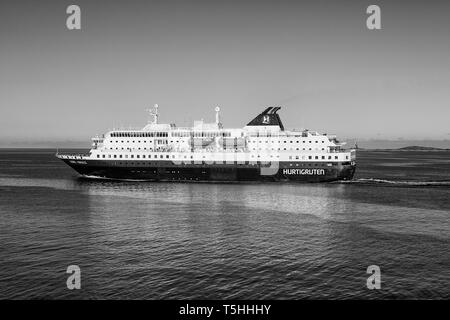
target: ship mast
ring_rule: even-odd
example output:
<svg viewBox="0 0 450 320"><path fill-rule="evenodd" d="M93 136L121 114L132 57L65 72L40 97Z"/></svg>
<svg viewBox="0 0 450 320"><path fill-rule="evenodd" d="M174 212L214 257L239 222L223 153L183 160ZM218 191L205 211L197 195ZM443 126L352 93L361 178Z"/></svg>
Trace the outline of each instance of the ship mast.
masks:
<svg viewBox="0 0 450 320"><path fill-rule="evenodd" d="M154 113L154 124L158 124L158 104L155 104L154 107L155 112Z"/></svg>
<svg viewBox="0 0 450 320"><path fill-rule="evenodd" d="M220 116L219 111L220 113L220 108L218 105L215 109L216 114L215 118L216 116L216 121L215 121L218 127L221 128L222 128L222 125L220 121Z"/></svg>

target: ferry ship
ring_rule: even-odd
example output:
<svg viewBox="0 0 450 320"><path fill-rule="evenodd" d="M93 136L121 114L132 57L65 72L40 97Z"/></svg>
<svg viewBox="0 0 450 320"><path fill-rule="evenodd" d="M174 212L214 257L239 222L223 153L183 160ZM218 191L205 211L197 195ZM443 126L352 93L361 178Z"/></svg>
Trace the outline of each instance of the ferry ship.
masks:
<svg viewBox="0 0 450 320"><path fill-rule="evenodd" d="M195 121L193 127L178 127L174 124L158 123L158 104L149 110L150 118L147 125L140 130L120 129L92 138L92 149L84 154L57 153L56 156L84 177L125 180L160 181L225 181L229 182L240 181L284 182L292 181L301 182L326 182L352 179L356 168L356 151L344 149L345 143L338 141L337 137L308 130L285 130L278 112L282 107L268 107L242 128L228 129L223 126L220 120L220 108L216 107L215 122Z"/></svg>

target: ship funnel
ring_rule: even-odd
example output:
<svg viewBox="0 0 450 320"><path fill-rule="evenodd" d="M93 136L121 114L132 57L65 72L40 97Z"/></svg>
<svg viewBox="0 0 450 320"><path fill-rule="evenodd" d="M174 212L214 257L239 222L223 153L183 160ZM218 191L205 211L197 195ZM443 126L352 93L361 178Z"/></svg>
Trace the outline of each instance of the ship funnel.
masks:
<svg viewBox="0 0 450 320"><path fill-rule="evenodd" d="M284 127L280 118L278 114L276 113L282 108L280 107L267 107L262 113L255 117L252 121L247 124L247 126L279 126L282 131L284 131Z"/></svg>

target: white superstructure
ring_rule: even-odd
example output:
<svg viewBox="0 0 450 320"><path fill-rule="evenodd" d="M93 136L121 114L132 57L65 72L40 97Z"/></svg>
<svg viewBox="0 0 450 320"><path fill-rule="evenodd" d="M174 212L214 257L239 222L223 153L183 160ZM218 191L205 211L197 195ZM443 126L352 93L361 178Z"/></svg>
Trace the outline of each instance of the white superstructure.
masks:
<svg viewBox="0 0 450 320"><path fill-rule="evenodd" d="M269 121L269 116L260 115L261 119L254 124L250 122L246 127L232 129L224 128L220 121L220 108L216 108L216 121L212 123L206 123L202 120L194 122L193 127L186 128L178 127L173 124L164 124L158 123L158 105L150 111L151 119L145 127L139 130L112 130L103 135L93 138L93 146L89 155L82 156L83 159L90 160L98 159L109 160L169 160L176 162L202 162L206 163L225 162L245 163L250 162L289 162L295 167L302 163L315 162L325 162L329 165L354 161L354 150L347 151L343 149L344 143L339 142L335 135L328 135L308 130L284 130L280 120L279 125L274 125L272 120L277 120L271 118L272 123L265 125L264 121ZM273 108L277 109L270 115L279 117L275 112L280 108Z"/></svg>

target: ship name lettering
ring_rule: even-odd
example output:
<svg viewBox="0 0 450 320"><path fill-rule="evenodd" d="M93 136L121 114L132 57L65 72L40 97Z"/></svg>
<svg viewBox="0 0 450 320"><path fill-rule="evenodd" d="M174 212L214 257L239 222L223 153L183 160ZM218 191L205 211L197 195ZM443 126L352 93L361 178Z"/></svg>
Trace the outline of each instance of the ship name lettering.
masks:
<svg viewBox="0 0 450 320"><path fill-rule="evenodd" d="M325 169L283 169L283 174L288 175L325 175Z"/></svg>

